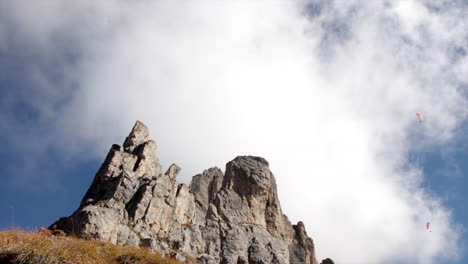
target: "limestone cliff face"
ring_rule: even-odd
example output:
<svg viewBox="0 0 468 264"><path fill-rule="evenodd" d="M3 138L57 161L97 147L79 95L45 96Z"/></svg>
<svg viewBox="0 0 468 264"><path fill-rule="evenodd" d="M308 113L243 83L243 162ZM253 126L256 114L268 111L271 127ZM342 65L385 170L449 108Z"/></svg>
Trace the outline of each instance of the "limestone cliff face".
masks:
<svg viewBox="0 0 468 264"><path fill-rule="evenodd" d="M122 245L145 246L182 260L188 257L207 264L274 263L317 264L313 240L307 236L303 223L292 225L282 212L277 194L275 178L269 169L269 163L264 158L249 156L240 156L227 163L225 174L218 168L211 168L200 174L194 176L189 186L177 182L176 177L181 168L174 164L163 174L156 153L156 142L149 139L149 131L143 123L138 121L122 146L113 145L77 210L71 216L61 218L48 228L53 229L60 229L87 239L95 239Z"/></svg>

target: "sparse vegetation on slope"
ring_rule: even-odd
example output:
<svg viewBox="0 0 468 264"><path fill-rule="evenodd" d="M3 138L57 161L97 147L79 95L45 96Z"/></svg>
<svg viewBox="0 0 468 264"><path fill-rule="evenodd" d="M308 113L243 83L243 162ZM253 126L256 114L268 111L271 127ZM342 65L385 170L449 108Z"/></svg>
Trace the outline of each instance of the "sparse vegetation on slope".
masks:
<svg viewBox="0 0 468 264"><path fill-rule="evenodd" d="M41 229L40 231L34 232L27 232L16 230L4 231L0 232L0 264L57 264L70 264L81 263L86 264L90 263L109 264L176 264L181 262L172 259L161 257L158 253L153 253L147 249L127 246L118 246L105 242L85 240L77 238L58 235L53 235L49 230Z"/></svg>

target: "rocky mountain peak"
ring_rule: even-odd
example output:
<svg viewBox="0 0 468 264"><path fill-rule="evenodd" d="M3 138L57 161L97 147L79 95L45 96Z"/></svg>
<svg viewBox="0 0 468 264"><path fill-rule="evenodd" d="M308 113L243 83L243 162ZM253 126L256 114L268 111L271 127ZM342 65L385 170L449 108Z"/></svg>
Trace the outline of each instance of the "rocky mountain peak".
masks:
<svg viewBox="0 0 468 264"><path fill-rule="evenodd" d="M248 156L239 156L226 164L226 172L225 183L226 187L231 189L243 197L261 197L265 198L271 192L276 192L276 188L272 189L272 181L274 180L268 168L269 164L266 160L260 157Z"/></svg>
<svg viewBox="0 0 468 264"><path fill-rule="evenodd" d="M149 140L149 131L146 125L139 121L137 121L134 126L128 137L124 140L123 147L126 152L131 153L139 146Z"/></svg>
<svg viewBox="0 0 468 264"><path fill-rule="evenodd" d="M156 142L149 139L149 129L138 120L122 146L113 145L77 210L71 216L61 218L49 227L85 238L106 241L116 244L148 247L181 260L195 259L200 263L212 264L219 263L227 264L293 263L316 264L315 249L312 239L307 236L303 222L293 226L282 212L277 194L276 181L267 161L261 157L247 156L239 156L227 163L225 174L221 169L214 167L194 176L189 186L177 182L176 177L182 168L173 163L164 174L156 154Z"/></svg>

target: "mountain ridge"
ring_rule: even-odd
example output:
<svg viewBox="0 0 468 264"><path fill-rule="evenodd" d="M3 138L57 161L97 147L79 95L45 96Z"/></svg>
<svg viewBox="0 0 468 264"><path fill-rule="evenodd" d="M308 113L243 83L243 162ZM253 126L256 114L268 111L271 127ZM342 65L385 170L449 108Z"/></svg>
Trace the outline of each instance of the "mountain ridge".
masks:
<svg viewBox="0 0 468 264"><path fill-rule="evenodd" d="M314 241L308 237L302 222L292 225L287 217L282 212L277 192L275 177L270 170L268 161L260 157L250 156L239 156L227 163L225 173L216 166L194 176L188 186L177 182L176 178L181 168L173 163L164 174L156 152L156 141L149 139L149 130L142 122L137 121L122 146L113 145L76 211L68 217L62 217L50 226L50 230L61 230L79 237L110 242L114 244L147 247L182 261L194 258L200 263L211 264L219 263L228 264L292 263L317 264ZM332 259L325 259L321 264L333 264Z"/></svg>

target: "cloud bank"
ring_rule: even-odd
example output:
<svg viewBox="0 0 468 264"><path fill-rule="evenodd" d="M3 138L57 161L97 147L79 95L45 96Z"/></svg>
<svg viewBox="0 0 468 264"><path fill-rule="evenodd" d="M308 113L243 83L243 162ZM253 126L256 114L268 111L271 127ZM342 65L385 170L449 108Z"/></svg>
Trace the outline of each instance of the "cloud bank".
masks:
<svg viewBox="0 0 468 264"><path fill-rule="evenodd" d="M468 41L466 5L463 1L442 1L437 4L424 0L390 1L233 1L142 1L116 2L89 1L63 2L0 1L0 45L3 94L1 104L0 126L11 144L29 150L31 159L38 159L45 149L57 149L64 156L76 157L88 151L100 160L113 142L122 142L135 120L141 120L149 126L158 144L158 152L165 168L174 161L184 169L179 179L189 183L190 177L210 166L221 166L236 156L247 154L263 156L269 161L276 176L284 212L294 221L303 220L315 242L319 259L330 256L338 263L430 263L457 258L461 253L459 228L440 199L420 187L425 178L420 167L408 161L410 152L424 151L453 141L467 117L466 89L468 81ZM17 116L13 113L16 108L28 109L29 116ZM424 113L426 119L422 124L417 122L416 112ZM433 229L429 233L425 228L426 221L431 221Z"/></svg>

